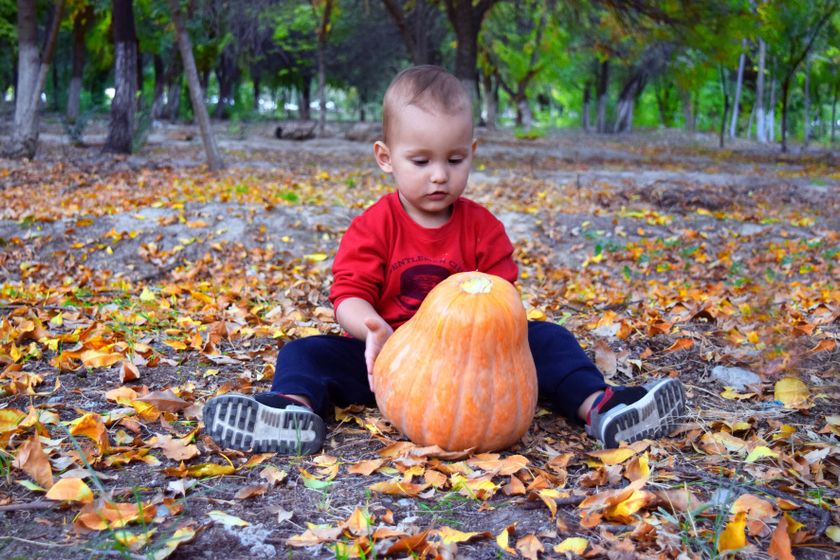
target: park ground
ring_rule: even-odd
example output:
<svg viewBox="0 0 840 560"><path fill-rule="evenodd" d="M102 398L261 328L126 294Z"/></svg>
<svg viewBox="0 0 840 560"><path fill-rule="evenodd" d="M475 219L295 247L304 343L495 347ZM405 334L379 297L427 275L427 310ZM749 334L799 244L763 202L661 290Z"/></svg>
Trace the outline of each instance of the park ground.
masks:
<svg viewBox="0 0 840 560"><path fill-rule="evenodd" d="M715 136L663 130L601 137L568 130L522 140L507 131L479 131L479 148L467 194L502 218L516 247L522 297L529 319L559 322L573 331L612 384L633 384L664 376L680 377L687 391L689 413L672 437L605 452L576 426L540 409L523 441L499 454L452 453L408 444L374 409L336 410L322 454L310 456L251 455L219 449L202 431L201 406L216 393L268 389L278 347L290 339L338 331L327 299L330 262L349 220L392 187L374 165L370 142L349 141L335 124L329 137L299 142L274 138L274 123L216 124L216 133L228 168L219 173L206 172L200 140L190 126L155 125L134 156L103 155L104 123L91 123L81 145L73 145L60 124L45 119L38 156L32 161L0 161L0 557L10 558L424 557L486 559L503 557L690 558L833 558L840 552L840 445L840 153L817 147L780 154L778 148L739 140L720 150Z"/></svg>

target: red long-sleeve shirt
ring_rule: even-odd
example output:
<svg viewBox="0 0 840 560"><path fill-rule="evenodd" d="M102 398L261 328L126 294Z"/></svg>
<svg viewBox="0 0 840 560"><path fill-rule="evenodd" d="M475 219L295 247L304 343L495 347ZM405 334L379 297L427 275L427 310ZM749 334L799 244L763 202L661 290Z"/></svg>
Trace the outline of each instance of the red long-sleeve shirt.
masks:
<svg viewBox="0 0 840 560"><path fill-rule="evenodd" d="M368 301L387 323L395 329L414 315L428 292L443 279L457 272L476 270L497 275L513 283L517 278L517 267L512 258L513 248L501 222L482 206L465 198L456 199L450 221L439 228L425 228L413 221L403 208L396 192L382 198L353 220L341 241L333 266L334 281L330 293L330 299L335 309L347 298L356 297Z"/></svg>

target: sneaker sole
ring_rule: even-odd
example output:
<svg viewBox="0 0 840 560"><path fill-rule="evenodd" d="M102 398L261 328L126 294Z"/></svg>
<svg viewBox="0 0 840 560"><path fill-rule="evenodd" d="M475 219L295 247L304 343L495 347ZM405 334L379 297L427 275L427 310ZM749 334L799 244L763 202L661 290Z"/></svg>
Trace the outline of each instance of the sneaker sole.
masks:
<svg viewBox="0 0 840 560"><path fill-rule="evenodd" d="M630 443L643 439L657 439L672 433L685 409L685 398L682 385L677 379L664 379L655 384L642 399L634 403L611 410L605 416L602 426L602 440L606 448L615 448L621 440Z"/></svg>
<svg viewBox="0 0 840 560"><path fill-rule="evenodd" d="M206 432L222 447L244 451L263 452L273 452L290 455L298 454L302 455L316 453L322 448L325 435L325 426L322 419L314 413L302 410L277 409L262 404L250 397L242 395L223 395L209 400L203 410L203 418Z"/></svg>

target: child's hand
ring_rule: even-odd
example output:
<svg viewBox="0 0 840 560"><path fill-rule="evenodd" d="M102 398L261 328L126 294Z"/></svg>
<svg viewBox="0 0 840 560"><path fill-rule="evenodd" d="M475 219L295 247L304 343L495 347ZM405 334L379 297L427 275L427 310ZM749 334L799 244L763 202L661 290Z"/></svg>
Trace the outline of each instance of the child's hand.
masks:
<svg viewBox="0 0 840 560"><path fill-rule="evenodd" d="M364 320L364 324L367 329L365 353L365 357L367 368L369 385L372 391L374 391L373 378L373 373L374 363L388 338L393 334L393 329L380 316L369 317Z"/></svg>

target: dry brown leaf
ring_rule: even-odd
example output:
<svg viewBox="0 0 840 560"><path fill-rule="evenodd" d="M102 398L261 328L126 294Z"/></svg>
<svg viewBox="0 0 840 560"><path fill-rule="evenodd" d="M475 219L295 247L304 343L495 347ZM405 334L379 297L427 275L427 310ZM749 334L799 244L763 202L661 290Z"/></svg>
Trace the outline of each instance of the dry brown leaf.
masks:
<svg viewBox="0 0 840 560"><path fill-rule="evenodd" d="M531 560L538 560L539 554L546 550L535 534L528 534L517 540L516 549L522 557Z"/></svg>
<svg viewBox="0 0 840 560"><path fill-rule="evenodd" d="M13 467L20 469L30 476L39 485L43 488L48 489L53 486L53 478L52 469L48 457L44 451L38 435L34 435L18 448L16 457L13 462Z"/></svg>

